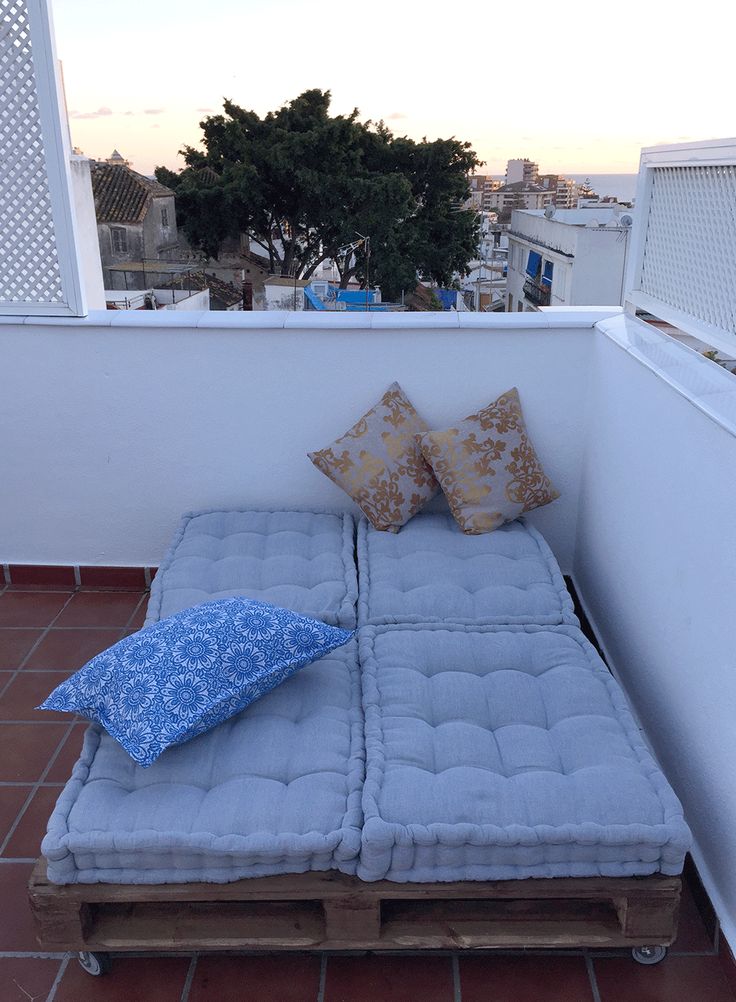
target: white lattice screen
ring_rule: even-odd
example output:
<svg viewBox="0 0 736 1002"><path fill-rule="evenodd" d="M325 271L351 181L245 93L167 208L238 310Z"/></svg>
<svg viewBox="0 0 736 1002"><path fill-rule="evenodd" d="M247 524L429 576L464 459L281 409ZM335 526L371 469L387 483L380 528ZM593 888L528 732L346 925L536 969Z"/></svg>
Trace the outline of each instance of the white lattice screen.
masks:
<svg viewBox="0 0 736 1002"><path fill-rule="evenodd" d="M636 237L630 271L629 301L724 351L736 352L736 146L716 142L644 151L636 207Z"/></svg>
<svg viewBox="0 0 736 1002"><path fill-rule="evenodd" d="M70 180L59 105L56 62L48 10L43 0L0 0L0 313L73 314L84 313L75 243Z"/></svg>

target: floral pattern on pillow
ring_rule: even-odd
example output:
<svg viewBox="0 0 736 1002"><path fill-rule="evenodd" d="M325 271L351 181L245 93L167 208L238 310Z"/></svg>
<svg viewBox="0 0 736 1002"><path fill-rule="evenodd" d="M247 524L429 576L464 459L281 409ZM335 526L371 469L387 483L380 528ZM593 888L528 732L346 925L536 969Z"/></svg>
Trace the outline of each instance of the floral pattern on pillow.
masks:
<svg viewBox="0 0 736 1002"><path fill-rule="evenodd" d="M428 425L420 417L398 383L393 383L375 406L370 410L346 433L326 448L308 454L314 465L347 493L358 504L375 529L395 532L419 511L439 490L439 486L417 443L416 436L428 430Z"/></svg>
<svg viewBox="0 0 736 1002"><path fill-rule="evenodd" d="M560 495L544 471L528 436L517 389L513 388L485 408L459 422L456 426L440 431L429 431L419 436L418 441L425 460L430 464L446 496L453 515L464 532L471 535L489 532L531 510L549 503Z"/></svg>
<svg viewBox="0 0 736 1002"><path fill-rule="evenodd" d="M56 688L39 708L80 714L102 725L141 766L150 766L167 747L185 742L233 716L307 665L349 641L354 634L269 604L241 597L214 600L182 611L122 640L100 654Z"/></svg>

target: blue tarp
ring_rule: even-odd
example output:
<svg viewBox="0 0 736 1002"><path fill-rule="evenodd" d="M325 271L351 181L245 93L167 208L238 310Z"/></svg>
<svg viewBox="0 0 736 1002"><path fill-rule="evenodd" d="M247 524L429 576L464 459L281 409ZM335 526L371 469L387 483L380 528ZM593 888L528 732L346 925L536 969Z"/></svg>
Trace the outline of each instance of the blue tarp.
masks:
<svg viewBox="0 0 736 1002"><path fill-rule="evenodd" d="M553 262L547 261L544 265L544 269L542 279L542 284L551 287L553 275Z"/></svg>
<svg viewBox="0 0 736 1002"><path fill-rule="evenodd" d="M526 273L533 278L536 278L540 270L542 258L540 254L534 251L529 251L528 264L527 262Z"/></svg>
<svg viewBox="0 0 736 1002"><path fill-rule="evenodd" d="M443 310L447 311L456 308L457 302L457 290L438 288L433 291L442 305Z"/></svg>
<svg viewBox="0 0 736 1002"><path fill-rule="evenodd" d="M367 300L369 304L374 302L375 296L375 290L353 290L339 289L337 292L337 301L349 304L365 305Z"/></svg>

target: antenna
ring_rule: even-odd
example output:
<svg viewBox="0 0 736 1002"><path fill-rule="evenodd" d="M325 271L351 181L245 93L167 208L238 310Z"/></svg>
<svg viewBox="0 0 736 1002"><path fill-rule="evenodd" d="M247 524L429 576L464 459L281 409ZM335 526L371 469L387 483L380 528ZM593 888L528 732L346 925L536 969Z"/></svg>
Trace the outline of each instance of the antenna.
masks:
<svg viewBox="0 0 736 1002"><path fill-rule="evenodd" d="M556 212L556 208L554 204L551 203L546 206L544 210L544 214L545 218L549 219L553 218Z"/></svg>
<svg viewBox="0 0 736 1002"><path fill-rule="evenodd" d="M633 225L633 217L629 214L622 214L619 220L619 224L624 227L628 228Z"/></svg>

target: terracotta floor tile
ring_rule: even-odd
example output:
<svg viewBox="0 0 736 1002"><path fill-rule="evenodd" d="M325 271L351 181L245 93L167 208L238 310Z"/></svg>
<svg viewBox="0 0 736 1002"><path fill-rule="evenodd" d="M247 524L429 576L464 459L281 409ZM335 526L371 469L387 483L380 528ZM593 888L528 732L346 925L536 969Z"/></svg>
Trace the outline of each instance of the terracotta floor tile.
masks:
<svg viewBox="0 0 736 1002"><path fill-rule="evenodd" d="M142 591L145 587L145 572L143 567L88 566L80 568L80 583L83 588L109 588L121 590Z"/></svg>
<svg viewBox="0 0 736 1002"><path fill-rule="evenodd" d="M0 844L3 842L19 811L25 802L31 790L31 785L15 787L0 787Z"/></svg>
<svg viewBox="0 0 736 1002"><path fill-rule="evenodd" d="M54 588L75 588L75 575L73 566L47 565L19 565L9 564L10 578L13 585L22 587L27 586Z"/></svg>
<svg viewBox="0 0 736 1002"><path fill-rule="evenodd" d="M13 670L18 668L42 632L41 630L21 629L6 629L0 628L0 669L9 669Z"/></svg>
<svg viewBox="0 0 736 1002"><path fill-rule="evenodd" d="M58 614L71 596L71 592L49 592L37 591L31 592L7 591L0 596L0 626L29 627L47 627Z"/></svg>
<svg viewBox="0 0 736 1002"><path fill-rule="evenodd" d="M67 730L67 723L35 723L17 724L1 723L0 728L0 781L27 782L34 782L39 779L56 748Z"/></svg>
<svg viewBox="0 0 736 1002"><path fill-rule="evenodd" d="M249 1000L260 1002L316 1002L319 988L320 972L320 961L318 957L289 956L237 957L225 957L209 956L198 961L189 997L189 1002L243 1002Z"/></svg>
<svg viewBox="0 0 736 1002"><path fill-rule="evenodd" d="M533 956L486 956L478 957L461 957L459 962L460 968L462 1002L533 1002L593 1002L593 995L585 962L582 957L545 955Z"/></svg>
<svg viewBox="0 0 736 1002"><path fill-rule="evenodd" d="M44 1002L52 986L60 967L61 961L35 958L0 958L0 999L6 1002Z"/></svg>
<svg viewBox="0 0 736 1002"><path fill-rule="evenodd" d="M671 949L675 952L714 952L714 944L708 933L689 887L684 884L682 894L677 938Z"/></svg>
<svg viewBox="0 0 736 1002"><path fill-rule="evenodd" d="M34 864L7 863L0 865L0 901L2 905L2 920L0 924L0 952L39 951L39 946L36 938L34 921L29 907L27 886Z"/></svg>
<svg viewBox="0 0 736 1002"><path fill-rule="evenodd" d="M61 791L57 788L42 787L38 789L15 830L6 847L3 856L11 858L34 858L40 856L40 843L46 832L47 823Z"/></svg>
<svg viewBox="0 0 736 1002"><path fill-rule="evenodd" d="M388 956L342 957L329 957L326 971L325 1002L407 1002L453 1002L454 996L451 961L449 957L415 956Z"/></svg>
<svg viewBox="0 0 736 1002"><path fill-rule="evenodd" d="M600 994L601 1002L695 1002L734 1002L734 998L717 956L699 957L670 957L660 964L647 967L636 963L628 958L594 960L594 968Z"/></svg>
<svg viewBox="0 0 736 1002"><path fill-rule="evenodd" d="M66 783L81 752L84 734L87 728L88 723L80 723L75 725L62 747L45 780L51 783Z"/></svg>
<svg viewBox="0 0 736 1002"><path fill-rule="evenodd" d="M122 633L121 629L77 629L57 630L53 629L48 632L34 652L25 667L35 669L60 669L77 670L93 657L115 643L120 639Z"/></svg>
<svg viewBox="0 0 736 1002"><path fill-rule="evenodd" d="M190 961L188 957L176 958L114 958L111 973L96 978L83 971L75 959L69 963L55 996L55 1002L179 1002ZM211 1002L220 1002L214 995Z"/></svg>
<svg viewBox="0 0 736 1002"><path fill-rule="evenodd" d="M19 673L2 693L0 697L0 720L31 721L35 720L48 721L57 720L71 722L71 716L67 714L35 709L57 686L69 676L69 671L24 671Z"/></svg>
<svg viewBox="0 0 736 1002"><path fill-rule="evenodd" d="M140 593L132 592L104 592L90 591L76 593L55 622L55 627L103 627L107 628L124 627L134 612L140 599Z"/></svg>

